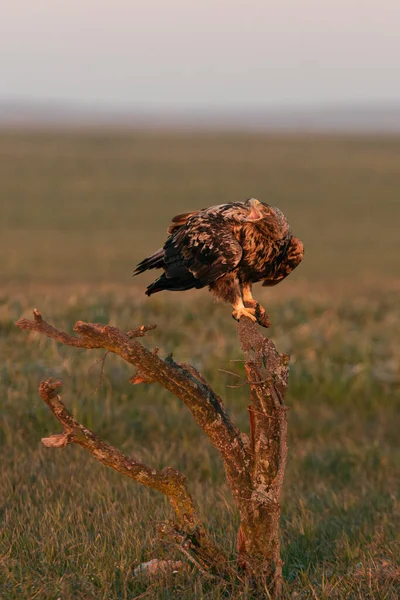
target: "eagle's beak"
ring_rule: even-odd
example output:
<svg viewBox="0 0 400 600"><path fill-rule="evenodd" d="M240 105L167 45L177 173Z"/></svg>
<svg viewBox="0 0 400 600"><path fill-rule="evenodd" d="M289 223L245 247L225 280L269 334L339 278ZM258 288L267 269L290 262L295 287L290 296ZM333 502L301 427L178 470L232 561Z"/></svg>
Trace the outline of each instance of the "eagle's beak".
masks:
<svg viewBox="0 0 400 600"><path fill-rule="evenodd" d="M263 219L262 208L262 203L257 200L252 198L249 202L250 204L250 212L248 215L244 220L244 222L255 222L260 220Z"/></svg>

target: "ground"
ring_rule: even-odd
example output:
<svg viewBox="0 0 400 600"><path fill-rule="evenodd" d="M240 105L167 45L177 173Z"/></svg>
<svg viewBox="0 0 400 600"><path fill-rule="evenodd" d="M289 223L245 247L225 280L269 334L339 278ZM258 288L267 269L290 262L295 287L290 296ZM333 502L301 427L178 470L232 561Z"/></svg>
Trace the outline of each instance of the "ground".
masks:
<svg viewBox="0 0 400 600"><path fill-rule="evenodd" d="M151 278L130 279L136 262L161 245L171 215L216 203L254 196L281 207L306 247L304 263L284 282L270 291L255 285L255 295L268 309L273 327L268 332L281 352L291 354L291 371L287 402L289 406L289 456L282 503L282 542L286 598L397 599L400 593L399 509L400 345L398 226L400 215L400 138L253 135L233 134L83 132L2 132L0 139L0 446L0 599L92 599L175 598L190 599L249 598L241 591L206 579L200 573L151 584L132 576L137 563L166 552L155 543L157 523L170 515L168 501L100 465L77 446L53 451L40 445L40 438L59 431L59 425L36 393L39 382L50 375L63 379L63 399L76 416L108 442L158 467L175 466L188 476L190 488L211 531L228 551L234 548L237 520L218 456L179 401L155 385L133 387L128 381L132 371L114 356L108 356L100 383L101 352L61 347L53 341L17 330L13 321L38 307L49 322L70 332L77 319L109 323L126 330L147 322L159 325L144 343L198 367L223 398L235 422L247 431L247 387L233 388L237 380L218 369L242 373L241 358L230 308L214 302L206 291L145 297L144 290Z"/></svg>

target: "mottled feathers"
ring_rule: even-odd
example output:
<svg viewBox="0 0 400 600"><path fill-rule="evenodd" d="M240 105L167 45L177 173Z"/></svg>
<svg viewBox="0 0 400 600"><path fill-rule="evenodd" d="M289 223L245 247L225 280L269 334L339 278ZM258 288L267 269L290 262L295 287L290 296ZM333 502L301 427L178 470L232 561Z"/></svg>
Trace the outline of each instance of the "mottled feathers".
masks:
<svg viewBox="0 0 400 600"><path fill-rule="evenodd" d="M137 265L134 276L150 269L163 269L163 274L147 288L146 294L150 295L162 290L178 291L209 286L214 295L228 301L240 311L244 306L243 302L247 300L251 305L251 284L263 280L265 285L274 285L286 277L301 261L303 253L303 245L297 238L293 237L286 219L280 210L254 199L250 199L245 202L239 202L214 206L195 212L184 213L173 218L168 230L169 235L163 247Z"/></svg>

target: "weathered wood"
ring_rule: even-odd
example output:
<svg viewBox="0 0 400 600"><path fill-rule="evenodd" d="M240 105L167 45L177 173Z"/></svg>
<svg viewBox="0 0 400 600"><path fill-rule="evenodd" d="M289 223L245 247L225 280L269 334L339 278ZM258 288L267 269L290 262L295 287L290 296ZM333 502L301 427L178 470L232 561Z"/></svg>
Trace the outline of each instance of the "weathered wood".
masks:
<svg viewBox="0 0 400 600"><path fill-rule="evenodd" d="M16 324L19 328L36 331L67 345L89 349L102 348L118 355L138 369L130 381L135 384L157 382L176 396L187 406L196 422L220 453L224 464L227 481L240 516L240 527L237 540L238 566L256 588L266 588L275 596L279 596L282 580L282 564L280 556L279 535L280 497L287 454L286 435L287 430L286 409L283 400L288 380L288 357L278 354L272 342L262 336L257 325L243 317L238 324L239 339L246 359L245 365L250 391L251 404L249 408L251 440L234 425L226 412L221 398L215 394L202 375L191 365L176 363L170 356L163 360L158 355L158 348L152 352L143 347L137 339L156 326L142 326L125 334L113 327L78 321L74 328L79 338L60 331L46 323L39 312L34 310L34 320L20 319ZM64 432L42 440L46 446L62 447L70 443L77 443L86 449L97 459L123 474L168 496L176 515L176 522L163 525L160 529L186 556L189 552L193 561L201 569L218 573L232 573L225 554L209 537L198 515L184 476L174 469L169 468L159 471L122 454L75 420L65 407L57 393L57 389L62 383L49 380L40 385L40 394L64 428Z"/></svg>
<svg viewBox="0 0 400 600"><path fill-rule="evenodd" d="M181 539L189 542L190 547L194 541L193 549L206 568L212 568L219 563L222 567L226 562L226 558L223 552L212 542L199 518L191 495L187 487L185 476L175 469L168 467L162 470L157 470L131 457L126 456L114 447L101 440L97 435L74 419L66 408L57 392L61 386L61 382L50 379L41 383L39 387L40 395L63 426L64 433L41 439L46 447L63 447L71 443L75 443L83 447L98 460L109 467L145 486L161 492L168 497L176 516L176 522L173 526L174 531Z"/></svg>
<svg viewBox="0 0 400 600"><path fill-rule="evenodd" d="M243 320L239 326L239 338L246 360L245 366L250 387L251 415L253 454L250 467L251 479L251 493L248 501L241 506L241 529L240 536L241 560L253 577L264 579L274 591L276 596L280 594L282 583L282 566L279 537L280 497L284 476L287 454L287 408L283 402L289 375L289 356L278 353L273 343L262 336L257 326L248 320Z"/></svg>
<svg viewBox="0 0 400 600"><path fill-rule="evenodd" d="M222 457L228 478L232 483L232 493L237 500L242 487L250 484L248 468L250 458L239 431L227 414L221 399L194 369L174 362L172 358L162 359L142 346L139 342L113 327L100 324L94 324L78 321L73 329L82 337L72 336L58 330L45 322L37 309L34 320L20 319L16 324L19 328L37 331L66 345L88 349L103 348L116 354L139 369L140 373L139 377L149 382L157 382L184 402L191 412L196 422L205 432Z"/></svg>

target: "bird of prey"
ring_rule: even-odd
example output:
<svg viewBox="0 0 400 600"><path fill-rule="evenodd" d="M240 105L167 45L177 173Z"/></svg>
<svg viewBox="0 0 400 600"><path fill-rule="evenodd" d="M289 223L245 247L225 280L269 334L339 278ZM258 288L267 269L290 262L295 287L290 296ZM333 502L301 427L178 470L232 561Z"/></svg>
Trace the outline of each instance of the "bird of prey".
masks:
<svg viewBox="0 0 400 600"><path fill-rule="evenodd" d="M151 269L163 269L163 274L146 289L147 296L163 290L178 291L208 287L215 297L231 304L233 308L232 316L237 320L244 316L265 326L269 325L265 311L252 296L252 284L263 280L263 286L273 286L283 280L301 262L303 255L303 243L293 235L286 219L281 210L251 197L246 201L223 204L179 215L173 218L168 230L169 235L163 247L137 265L134 276Z"/></svg>

